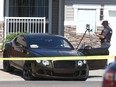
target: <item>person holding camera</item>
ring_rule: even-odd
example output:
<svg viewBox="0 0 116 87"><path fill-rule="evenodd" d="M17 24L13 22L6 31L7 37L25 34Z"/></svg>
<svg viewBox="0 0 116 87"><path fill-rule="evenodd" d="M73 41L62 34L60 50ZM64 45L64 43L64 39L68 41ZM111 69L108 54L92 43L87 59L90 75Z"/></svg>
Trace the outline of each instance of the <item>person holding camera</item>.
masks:
<svg viewBox="0 0 116 87"><path fill-rule="evenodd" d="M101 42L101 47L106 47L104 48L108 47L109 49L110 45L110 42L112 34L112 30L109 25L108 21L103 21L102 24L103 28L104 28L101 33L102 34L96 34L96 36L100 38Z"/></svg>

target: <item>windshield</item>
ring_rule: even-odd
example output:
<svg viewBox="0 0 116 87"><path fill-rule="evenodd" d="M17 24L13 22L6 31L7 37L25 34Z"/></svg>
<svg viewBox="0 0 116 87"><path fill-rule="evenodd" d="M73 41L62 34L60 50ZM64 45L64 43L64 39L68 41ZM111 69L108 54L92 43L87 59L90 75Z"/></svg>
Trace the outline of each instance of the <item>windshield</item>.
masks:
<svg viewBox="0 0 116 87"><path fill-rule="evenodd" d="M43 49L41 48L46 49L72 49L70 50L74 49L73 46L69 43L70 42L66 40L66 39L58 37L43 37L33 38L31 37L29 41L30 44L29 45L30 48L35 48L33 49L38 48Z"/></svg>

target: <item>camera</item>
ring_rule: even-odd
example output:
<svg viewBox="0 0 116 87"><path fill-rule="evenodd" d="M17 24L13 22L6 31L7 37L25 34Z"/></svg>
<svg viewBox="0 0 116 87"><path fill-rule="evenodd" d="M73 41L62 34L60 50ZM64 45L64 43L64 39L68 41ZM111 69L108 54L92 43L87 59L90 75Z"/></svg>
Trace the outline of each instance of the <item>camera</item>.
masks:
<svg viewBox="0 0 116 87"><path fill-rule="evenodd" d="M86 29L89 30L90 30L90 24L86 24Z"/></svg>

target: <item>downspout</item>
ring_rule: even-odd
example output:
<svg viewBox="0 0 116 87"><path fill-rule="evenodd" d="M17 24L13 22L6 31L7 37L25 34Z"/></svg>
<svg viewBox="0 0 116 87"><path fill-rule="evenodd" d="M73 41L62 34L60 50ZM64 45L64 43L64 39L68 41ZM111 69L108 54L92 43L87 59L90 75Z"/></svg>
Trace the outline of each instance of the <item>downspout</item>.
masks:
<svg viewBox="0 0 116 87"><path fill-rule="evenodd" d="M59 20L58 24L59 22L58 29L58 34L64 36L64 10L65 0L59 0Z"/></svg>
<svg viewBox="0 0 116 87"><path fill-rule="evenodd" d="M52 34L52 1L54 0L49 0L49 14L48 12L49 16L48 21L49 19L48 24L48 33Z"/></svg>

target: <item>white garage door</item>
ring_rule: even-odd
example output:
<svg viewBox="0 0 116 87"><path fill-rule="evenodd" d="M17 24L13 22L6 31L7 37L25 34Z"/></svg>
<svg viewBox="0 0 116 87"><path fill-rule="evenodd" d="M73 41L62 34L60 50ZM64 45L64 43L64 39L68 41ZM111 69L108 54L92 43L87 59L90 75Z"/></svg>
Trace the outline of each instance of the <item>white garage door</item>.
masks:
<svg viewBox="0 0 116 87"><path fill-rule="evenodd" d="M86 9L78 9L77 13L78 11L77 16L77 33L84 33L86 29L86 24L89 24L90 25L90 29L92 29L92 32L95 32L96 28L96 24L95 26L96 22L96 10Z"/></svg>

